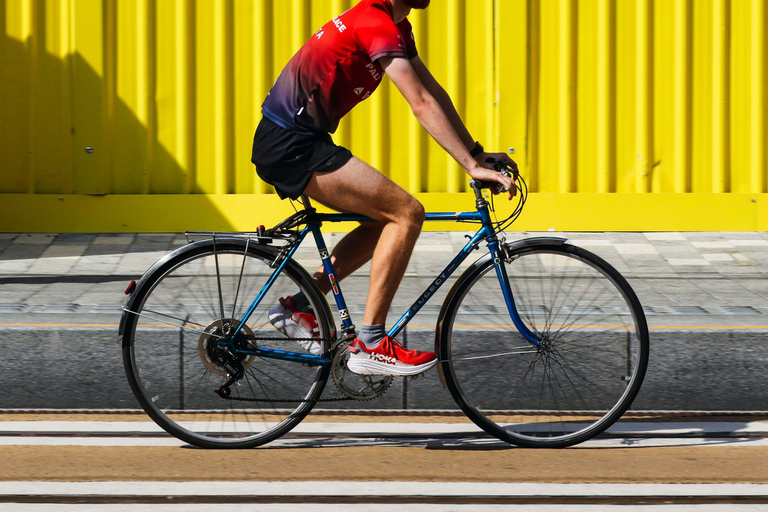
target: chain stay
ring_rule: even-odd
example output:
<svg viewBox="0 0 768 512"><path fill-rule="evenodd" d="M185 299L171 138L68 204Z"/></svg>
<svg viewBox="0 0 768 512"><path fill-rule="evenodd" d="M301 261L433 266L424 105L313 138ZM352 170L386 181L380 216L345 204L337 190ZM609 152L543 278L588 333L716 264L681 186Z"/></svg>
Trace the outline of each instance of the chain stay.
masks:
<svg viewBox="0 0 768 512"><path fill-rule="evenodd" d="M272 399L250 398L229 396L224 398L228 400L251 402L278 403L307 403L330 402L339 402L353 400L349 397L331 398L310 400L308 399L286 399L278 398Z"/></svg>
<svg viewBox="0 0 768 512"><path fill-rule="evenodd" d="M305 403L334 402L349 401L353 399L349 397L329 398L311 400L305 399L275 398L271 399L267 398L256 398L236 397L231 395L223 398L228 400L248 402L273 403ZM287 340L298 341L326 341L330 343L336 342L337 338L327 338L323 339L313 338L286 338L246 336L244 338L250 341L283 341Z"/></svg>
<svg viewBox="0 0 768 512"><path fill-rule="evenodd" d="M250 341L274 341L278 342L291 341L316 341L332 343L336 342L338 340L335 338L314 338L316 337L308 338L298 338L290 337L292 338L282 337L267 337L247 336L243 336L243 339Z"/></svg>

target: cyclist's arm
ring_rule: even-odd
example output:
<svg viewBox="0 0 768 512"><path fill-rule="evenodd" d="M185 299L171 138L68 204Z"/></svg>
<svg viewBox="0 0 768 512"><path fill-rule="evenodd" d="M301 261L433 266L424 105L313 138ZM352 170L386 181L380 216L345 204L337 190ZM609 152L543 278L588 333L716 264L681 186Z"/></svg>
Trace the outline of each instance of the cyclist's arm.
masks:
<svg viewBox="0 0 768 512"><path fill-rule="evenodd" d="M379 61L387 74L408 102L414 114L425 129L474 179L497 182L514 191L511 179L497 172L481 167L473 158L438 101L433 97L419 78L408 59L399 57L397 58L381 58Z"/></svg>
<svg viewBox="0 0 768 512"><path fill-rule="evenodd" d="M449 94L445 90L437 81L420 58L418 56L410 61L417 75L427 89L440 104L460 138L466 147L471 151L475 146L475 140L471 135L456 109ZM512 160L511 156L504 153L491 153L483 152L475 157L475 159L481 167L492 169L494 165L488 164L486 160L490 157L499 160Z"/></svg>
<svg viewBox="0 0 768 512"><path fill-rule="evenodd" d="M475 146L475 141L469 132L457 111L449 95L433 76L419 56L410 60L411 65L424 86L439 103L466 148L471 151Z"/></svg>

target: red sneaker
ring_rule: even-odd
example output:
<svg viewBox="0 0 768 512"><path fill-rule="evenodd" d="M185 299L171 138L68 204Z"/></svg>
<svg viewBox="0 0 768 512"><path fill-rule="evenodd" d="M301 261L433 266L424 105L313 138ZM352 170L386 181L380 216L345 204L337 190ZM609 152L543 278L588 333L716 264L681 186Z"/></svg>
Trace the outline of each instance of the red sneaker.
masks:
<svg viewBox="0 0 768 512"><path fill-rule="evenodd" d="M369 375L414 376L431 369L438 361L435 352L424 352L406 349L395 339L387 336L373 349L367 348L363 342L356 338L349 348L350 357L347 363L348 369L356 374Z"/></svg>
<svg viewBox="0 0 768 512"><path fill-rule="evenodd" d="M277 329L289 338L297 338L296 341L306 350L311 354L318 355L321 353L321 344L319 338L319 330L316 318L312 313L307 313L296 310L292 296L279 299L279 304L269 312L269 319L276 329Z"/></svg>

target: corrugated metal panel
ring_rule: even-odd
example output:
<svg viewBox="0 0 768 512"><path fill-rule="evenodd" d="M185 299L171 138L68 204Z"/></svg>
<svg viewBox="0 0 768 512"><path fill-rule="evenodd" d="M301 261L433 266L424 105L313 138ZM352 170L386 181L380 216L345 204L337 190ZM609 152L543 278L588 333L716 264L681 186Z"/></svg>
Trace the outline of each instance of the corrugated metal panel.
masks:
<svg viewBox="0 0 768 512"><path fill-rule="evenodd" d="M452 96L474 135L490 148L513 148L534 192L766 192L765 28L766 12L763 0L443 0L411 17L422 57ZM283 65L319 25L355 4L349 0L0 0L0 193L111 194L221 194L270 192L256 177L249 159L253 132L260 117L259 106ZM394 86L388 83L343 121L335 139L413 192L458 192L466 189L466 179L456 164L424 133Z"/></svg>

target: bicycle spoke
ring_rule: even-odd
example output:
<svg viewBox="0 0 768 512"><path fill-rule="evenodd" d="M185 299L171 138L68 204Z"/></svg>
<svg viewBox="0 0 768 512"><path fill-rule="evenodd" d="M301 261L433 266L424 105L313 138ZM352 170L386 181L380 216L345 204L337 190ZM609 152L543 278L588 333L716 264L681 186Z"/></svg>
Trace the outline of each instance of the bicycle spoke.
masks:
<svg viewBox="0 0 768 512"><path fill-rule="evenodd" d="M207 334L203 329L196 329L182 325L177 325L145 313L139 313L125 308L121 308L127 312L133 314L139 317L145 317L151 320L162 323L162 324L196 332ZM160 316L183 322L187 322L187 320L158 312L146 309L143 311L148 311L154 315ZM205 328L205 326L199 324L193 323L193 325L203 328ZM220 336L212 335L216 337L223 338Z"/></svg>

